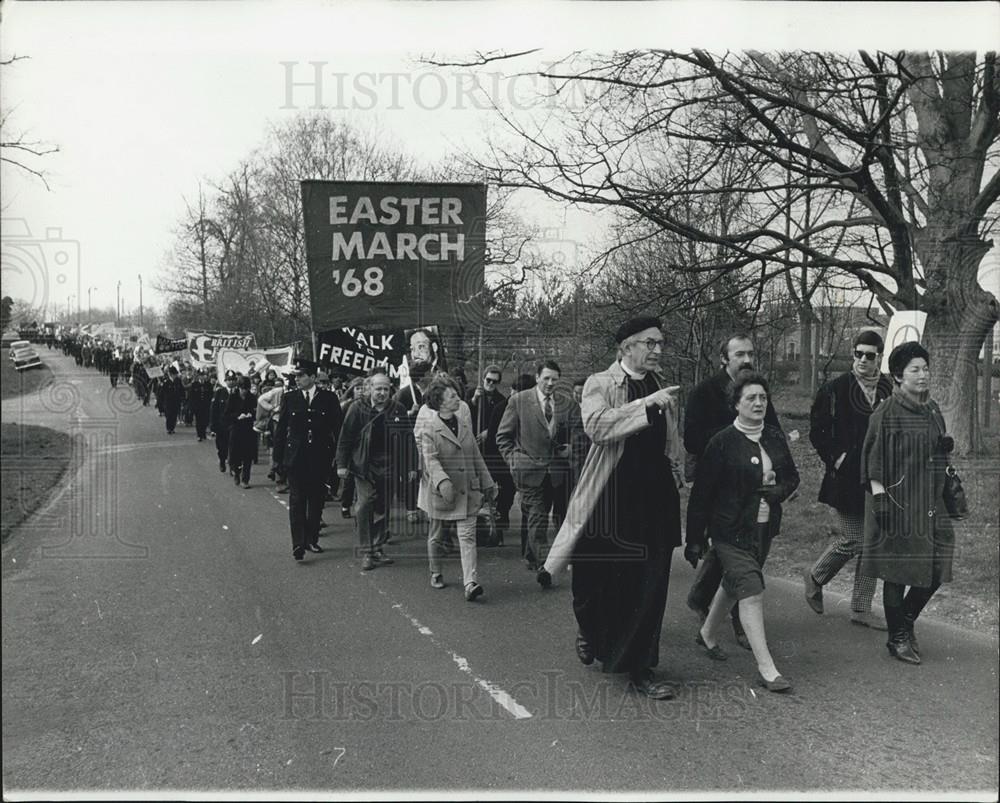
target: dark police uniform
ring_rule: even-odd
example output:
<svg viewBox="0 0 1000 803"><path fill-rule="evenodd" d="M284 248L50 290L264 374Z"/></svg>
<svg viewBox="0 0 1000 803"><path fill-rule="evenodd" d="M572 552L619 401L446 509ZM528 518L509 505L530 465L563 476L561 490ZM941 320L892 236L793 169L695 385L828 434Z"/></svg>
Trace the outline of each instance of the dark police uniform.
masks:
<svg viewBox="0 0 1000 803"><path fill-rule="evenodd" d="M275 432L275 441L280 444L282 459L289 485L289 514L294 554L298 559L308 549L317 552L321 517L326 495L326 484L331 467L336 435L343 423L340 403L335 393L314 386L310 391L313 401L306 403L305 391L298 389L284 393L282 409Z"/></svg>
<svg viewBox="0 0 1000 803"><path fill-rule="evenodd" d="M215 435L220 472L225 473L229 450L229 438L230 432L229 427L224 417L224 412L231 393L236 393L235 387L232 392L225 385L216 390L213 396L210 413L210 429ZM232 371L228 371L225 376L225 380L236 379L236 374Z"/></svg>

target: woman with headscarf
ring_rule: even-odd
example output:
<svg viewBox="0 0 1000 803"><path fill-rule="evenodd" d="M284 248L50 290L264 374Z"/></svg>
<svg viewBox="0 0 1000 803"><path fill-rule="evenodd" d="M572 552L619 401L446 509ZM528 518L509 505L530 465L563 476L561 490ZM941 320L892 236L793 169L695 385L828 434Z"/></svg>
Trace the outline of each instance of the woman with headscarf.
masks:
<svg viewBox="0 0 1000 803"><path fill-rule="evenodd" d="M930 369L928 352L918 342L906 342L893 349L888 360L889 372L896 385L892 395L871 415L862 453L862 482L866 489L866 515L862 567L866 573L883 579L883 604L889 632L887 647L890 655L905 663L920 664L920 649L914 631L914 622L940 585L951 580L955 536L943 499L945 473L954 442L946 433L943 417L929 390Z"/></svg>

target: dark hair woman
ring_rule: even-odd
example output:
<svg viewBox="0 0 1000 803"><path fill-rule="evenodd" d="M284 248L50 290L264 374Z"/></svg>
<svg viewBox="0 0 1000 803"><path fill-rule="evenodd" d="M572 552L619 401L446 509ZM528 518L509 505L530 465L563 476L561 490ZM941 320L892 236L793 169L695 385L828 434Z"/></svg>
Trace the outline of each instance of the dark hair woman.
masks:
<svg viewBox="0 0 1000 803"><path fill-rule="evenodd" d="M788 692L792 686L778 671L767 646L763 616L764 579L762 569L773 539L779 532L782 512L781 504L798 487L799 477L782 431L764 423L770 394L766 379L754 372L740 375L733 384L731 399L736 415L734 423L712 436L698 465L687 513L686 556L695 563L705 547L706 536L710 538L722 565L723 579L696 640L715 661L728 658L716 641L714 633L736 603L757 664L761 685L774 692Z"/></svg>
<svg viewBox="0 0 1000 803"><path fill-rule="evenodd" d="M866 489L866 515L862 567L866 573L883 579L883 601L889 633L888 650L893 657L913 665L921 662L913 624L940 584L951 580L955 536L943 502L945 472L953 442L946 434L943 416L929 394L930 360L928 352L917 342L906 342L893 349L888 359L889 371L896 385L894 392L871 416L862 452L862 482Z"/></svg>

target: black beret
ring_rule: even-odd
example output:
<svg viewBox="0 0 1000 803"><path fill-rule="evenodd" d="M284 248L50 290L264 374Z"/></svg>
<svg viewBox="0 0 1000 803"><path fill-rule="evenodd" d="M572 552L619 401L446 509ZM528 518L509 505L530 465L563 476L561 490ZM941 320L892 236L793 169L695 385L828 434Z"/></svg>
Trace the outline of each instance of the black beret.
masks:
<svg viewBox="0 0 1000 803"><path fill-rule="evenodd" d="M890 354L888 360L889 373L895 377L901 377L906 366L915 358L922 358L930 365L930 360L929 353L918 341L907 341L895 347Z"/></svg>
<svg viewBox="0 0 1000 803"><path fill-rule="evenodd" d="M299 358L294 361L294 367L296 372L314 376L318 373L319 367L317 363L303 358Z"/></svg>
<svg viewBox="0 0 1000 803"><path fill-rule="evenodd" d="M659 318L651 316L639 316L631 319L625 322L619 327L615 333L615 339L617 343L621 344L624 340L633 335L650 328L661 328L661 322Z"/></svg>

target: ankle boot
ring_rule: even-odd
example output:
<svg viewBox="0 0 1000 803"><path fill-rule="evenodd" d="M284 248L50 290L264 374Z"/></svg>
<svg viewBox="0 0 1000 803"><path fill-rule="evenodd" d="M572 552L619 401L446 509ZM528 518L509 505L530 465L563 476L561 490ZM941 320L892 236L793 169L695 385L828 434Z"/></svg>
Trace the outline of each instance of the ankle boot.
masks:
<svg viewBox="0 0 1000 803"><path fill-rule="evenodd" d="M916 616L908 611L904 611L904 624L911 649L918 658L920 654L919 649L919 645L915 633L914 627Z"/></svg>
<svg viewBox="0 0 1000 803"><path fill-rule="evenodd" d="M885 614L888 627L889 639L886 644L889 654L905 663L920 664L919 656L912 648L902 607L885 607Z"/></svg>

